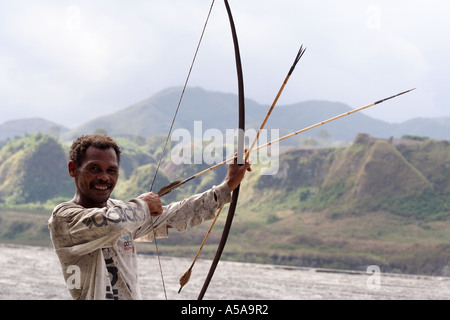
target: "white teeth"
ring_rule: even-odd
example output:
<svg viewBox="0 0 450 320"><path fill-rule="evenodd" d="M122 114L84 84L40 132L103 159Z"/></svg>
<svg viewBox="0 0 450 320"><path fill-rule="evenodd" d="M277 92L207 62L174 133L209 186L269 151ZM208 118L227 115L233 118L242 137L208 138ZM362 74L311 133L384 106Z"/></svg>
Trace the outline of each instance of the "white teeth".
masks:
<svg viewBox="0 0 450 320"><path fill-rule="evenodd" d="M109 188L106 186L95 186L96 189L102 190L106 190Z"/></svg>

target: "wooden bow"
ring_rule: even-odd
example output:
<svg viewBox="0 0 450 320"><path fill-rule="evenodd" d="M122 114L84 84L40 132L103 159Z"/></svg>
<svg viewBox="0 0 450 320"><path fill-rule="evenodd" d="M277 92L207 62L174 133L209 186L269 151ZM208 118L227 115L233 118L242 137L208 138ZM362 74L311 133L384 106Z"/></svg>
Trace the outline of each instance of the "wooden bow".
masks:
<svg viewBox="0 0 450 320"><path fill-rule="evenodd" d="M238 164L243 164L244 156L244 144L245 122L245 107L244 84L242 66L239 46L237 34L231 10L228 1L224 0L228 15L234 43L236 66L238 83L239 117L238 122L239 130L238 137L237 160ZM207 276L197 300L202 300L212 278L226 244L231 227L237 204L240 189L240 185L232 192L232 200L229 209L226 221L219 245Z"/></svg>

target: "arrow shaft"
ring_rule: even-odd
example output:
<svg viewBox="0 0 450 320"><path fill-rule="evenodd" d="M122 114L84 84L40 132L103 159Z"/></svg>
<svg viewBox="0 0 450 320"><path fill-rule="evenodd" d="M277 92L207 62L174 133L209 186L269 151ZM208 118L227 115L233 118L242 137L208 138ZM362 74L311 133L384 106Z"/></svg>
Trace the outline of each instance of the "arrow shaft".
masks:
<svg viewBox="0 0 450 320"><path fill-rule="evenodd" d="M413 89L406 91L390 97L367 105L350 111L331 118L321 122L315 124L300 130L292 133L280 138L263 145L262 145L255 149L255 151L264 148L292 137L310 130L328 123L339 119L343 117L348 116L354 113L364 110L381 103L399 96L407 93L416 89Z"/></svg>
<svg viewBox="0 0 450 320"><path fill-rule="evenodd" d="M375 105L377 103L373 103L363 107L347 112L326 120L315 124L297 131L265 144L260 146L253 150L256 151L269 146L273 144L278 143L287 139L293 137L297 135L313 129L344 117L371 107Z"/></svg>

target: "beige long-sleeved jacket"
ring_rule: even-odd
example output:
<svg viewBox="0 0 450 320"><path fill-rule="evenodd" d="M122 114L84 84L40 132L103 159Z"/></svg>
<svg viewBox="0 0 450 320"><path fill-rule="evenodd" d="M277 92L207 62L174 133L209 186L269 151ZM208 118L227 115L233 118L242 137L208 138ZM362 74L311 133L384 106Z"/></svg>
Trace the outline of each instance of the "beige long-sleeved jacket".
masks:
<svg viewBox="0 0 450 320"><path fill-rule="evenodd" d="M158 238L168 237L168 226L172 227L179 231L183 231L190 227L196 226L206 220L213 219L218 208L232 200L227 183L223 183L203 193L191 197L183 201L164 206L162 215L153 218L154 231L152 227L150 212L146 203L139 199L133 199L127 202L109 199L106 208L86 208L70 202L63 203L55 207L49 220L49 227L53 244L60 261L64 277L69 290L74 299L93 299L97 300L110 299L141 299L141 294L139 286L137 258L134 240L151 241L154 235Z"/></svg>

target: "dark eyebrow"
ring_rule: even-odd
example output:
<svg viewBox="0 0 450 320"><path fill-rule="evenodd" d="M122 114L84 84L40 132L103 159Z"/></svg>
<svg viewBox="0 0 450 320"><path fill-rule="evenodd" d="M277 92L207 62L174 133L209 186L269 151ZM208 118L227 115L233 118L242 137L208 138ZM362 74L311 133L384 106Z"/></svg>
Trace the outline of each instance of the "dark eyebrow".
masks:
<svg viewBox="0 0 450 320"><path fill-rule="evenodd" d="M90 168L97 167L101 167L101 164L100 164L96 162L91 162L87 164L87 167L92 167ZM113 169L115 170L119 170L119 166L113 165L111 165L106 168L109 170Z"/></svg>
<svg viewBox="0 0 450 320"><path fill-rule="evenodd" d="M87 164L87 167L98 167L101 165L95 162L91 162Z"/></svg>

